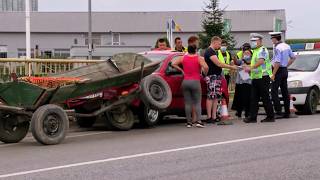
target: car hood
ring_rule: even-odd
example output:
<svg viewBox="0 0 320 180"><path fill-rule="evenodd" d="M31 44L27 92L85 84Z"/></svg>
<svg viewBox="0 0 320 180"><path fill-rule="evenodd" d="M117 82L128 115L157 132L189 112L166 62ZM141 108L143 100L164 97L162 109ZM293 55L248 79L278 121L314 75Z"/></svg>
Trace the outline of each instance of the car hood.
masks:
<svg viewBox="0 0 320 180"><path fill-rule="evenodd" d="M294 81L298 80L305 81L312 80L314 78L315 72L289 72L288 75L288 81Z"/></svg>

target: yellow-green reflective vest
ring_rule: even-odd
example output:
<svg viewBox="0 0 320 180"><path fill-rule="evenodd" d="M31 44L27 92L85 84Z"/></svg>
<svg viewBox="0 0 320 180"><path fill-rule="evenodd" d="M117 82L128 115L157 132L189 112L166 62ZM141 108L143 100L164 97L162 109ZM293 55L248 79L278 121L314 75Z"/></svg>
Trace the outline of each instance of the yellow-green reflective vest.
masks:
<svg viewBox="0 0 320 180"><path fill-rule="evenodd" d="M258 62L259 58L259 54L262 53L266 53L267 57L264 62L265 63L261 65L257 68L252 70L251 73L251 79L261 79L262 77L267 75L271 77L272 75L272 65L270 61L269 54L267 48L266 48L262 46L262 47L254 49L251 61L251 65L252 67Z"/></svg>
<svg viewBox="0 0 320 180"><path fill-rule="evenodd" d="M243 57L243 51L239 51L238 53L237 51L237 57L240 61Z"/></svg>
<svg viewBox="0 0 320 180"><path fill-rule="evenodd" d="M218 58L220 62L226 64L230 65L230 61L231 59L230 54L227 50L226 53L226 61L223 55L221 50L219 50L218 53ZM229 75L230 69L223 68L223 71L224 75Z"/></svg>

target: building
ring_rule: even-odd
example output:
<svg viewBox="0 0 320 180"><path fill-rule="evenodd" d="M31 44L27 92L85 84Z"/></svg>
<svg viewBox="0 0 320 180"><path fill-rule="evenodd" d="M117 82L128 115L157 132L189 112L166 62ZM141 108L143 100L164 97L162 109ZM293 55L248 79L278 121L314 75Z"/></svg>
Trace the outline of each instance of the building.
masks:
<svg viewBox="0 0 320 180"><path fill-rule="evenodd" d="M175 32L174 37L180 36L185 43L189 36L197 34L202 31L201 22L203 17L203 13L199 11L182 11L178 12L93 12L93 37L94 49L93 54L94 58L104 58L120 52L139 52L149 50L154 46L157 38L166 36L166 22L169 18L173 18L182 28L182 32ZM61 57L86 58L88 55L88 14L85 12L33 12L31 15L31 32L32 52L40 51L43 56L52 57ZM231 32L237 42L237 47L240 47L244 42L248 42L250 33L257 32L266 36L266 46L273 47L267 33L273 31L275 18L281 21L281 29L285 34L286 30L286 18L284 10L251 10L249 11L226 11L223 18L231 24ZM0 17L0 46L1 56L14 57L25 56L25 24L24 13L20 12L1 12Z"/></svg>
<svg viewBox="0 0 320 180"><path fill-rule="evenodd" d="M0 0L0 12L23 11L25 11L25 0ZM34 11L38 11L38 0L30 0L30 10Z"/></svg>

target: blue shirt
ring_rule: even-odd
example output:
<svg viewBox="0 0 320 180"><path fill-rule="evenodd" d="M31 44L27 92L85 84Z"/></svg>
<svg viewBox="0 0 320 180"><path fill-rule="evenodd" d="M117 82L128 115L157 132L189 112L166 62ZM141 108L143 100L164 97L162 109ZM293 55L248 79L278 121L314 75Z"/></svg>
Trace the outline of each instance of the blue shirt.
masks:
<svg viewBox="0 0 320 180"><path fill-rule="evenodd" d="M272 60L272 64L276 63L280 63L280 67L287 67L289 59L291 59L295 57L294 53L292 52L291 48L288 44L284 43L281 43L277 45L276 46L274 49L274 56Z"/></svg>

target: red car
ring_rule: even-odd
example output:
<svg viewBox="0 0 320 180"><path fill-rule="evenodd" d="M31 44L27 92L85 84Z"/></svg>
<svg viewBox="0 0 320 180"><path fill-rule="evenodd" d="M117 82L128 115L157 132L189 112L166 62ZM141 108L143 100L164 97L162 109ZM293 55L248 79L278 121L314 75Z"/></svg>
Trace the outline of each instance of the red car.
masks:
<svg viewBox="0 0 320 180"><path fill-rule="evenodd" d="M176 60L184 55L184 53L168 51L148 51L150 52L139 53L142 55L154 61L162 61L160 68L153 73L152 76L159 76L165 80L169 85L171 89L172 93L172 102L170 106L166 111L162 112L155 110L144 108L142 113L138 113L144 116L139 119L142 120L150 126L155 125L163 116L168 115L176 115L185 117L185 108L183 95L182 91L181 86L183 80L183 76L181 72L175 69L171 65L172 61ZM204 78L201 79L202 93L202 113L206 115L206 104L207 86ZM229 95L228 90L225 80L223 86L223 95L226 99L228 103L228 99Z"/></svg>

